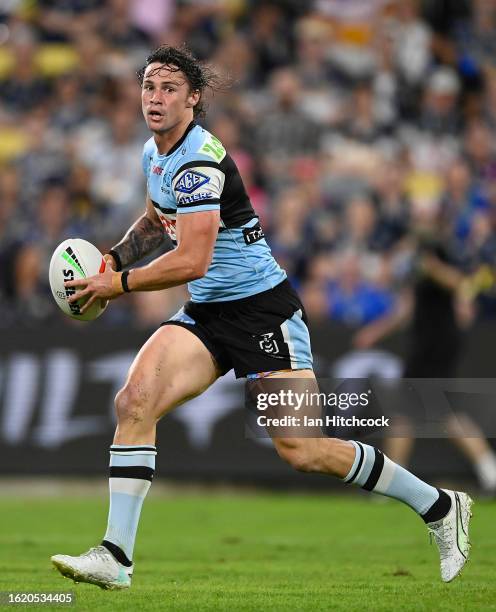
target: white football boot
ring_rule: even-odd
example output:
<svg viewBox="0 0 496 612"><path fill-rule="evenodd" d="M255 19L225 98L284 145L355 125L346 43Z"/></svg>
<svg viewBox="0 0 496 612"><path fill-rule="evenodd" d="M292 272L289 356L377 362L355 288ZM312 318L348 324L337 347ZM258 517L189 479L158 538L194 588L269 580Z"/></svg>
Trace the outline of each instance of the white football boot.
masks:
<svg viewBox="0 0 496 612"><path fill-rule="evenodd" d="M127 567L120 564L104 546L97 546L84 553L79 556L71 556L58 554L51 557L51 560L54 565L63 576L70 578L76 582L82 582L94 584L104 589L114 590L115 589L125 589L130 587L133 570L133 566Z"/></svg>
<svg viewBox="0 0 496 612"><path fill-rule="evenodd" d="M439 550L440 556L441 577L444 582L449 582L459 575L469 557L470 545L468 533L469 522L472 515L471 508L473 501L466 493L446 490L445 491L451 498L451 507L446 517L435 522L428 523L429 534L434 537Z"/></svg>

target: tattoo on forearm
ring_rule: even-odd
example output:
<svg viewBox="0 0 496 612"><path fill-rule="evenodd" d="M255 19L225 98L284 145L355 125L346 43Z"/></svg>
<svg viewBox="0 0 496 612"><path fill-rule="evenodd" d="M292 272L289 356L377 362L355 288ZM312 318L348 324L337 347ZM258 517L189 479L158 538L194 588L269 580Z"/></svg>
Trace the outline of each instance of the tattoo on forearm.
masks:
<svg viewBox="0 0 496 612"><path fill-rule="evenodd" d="M165 234L162 226L155 223L145 216L143 216L131 227L121 242L111 249L119 255L121 262L123 268L138 261L159 247L165 240Z"/></svg>

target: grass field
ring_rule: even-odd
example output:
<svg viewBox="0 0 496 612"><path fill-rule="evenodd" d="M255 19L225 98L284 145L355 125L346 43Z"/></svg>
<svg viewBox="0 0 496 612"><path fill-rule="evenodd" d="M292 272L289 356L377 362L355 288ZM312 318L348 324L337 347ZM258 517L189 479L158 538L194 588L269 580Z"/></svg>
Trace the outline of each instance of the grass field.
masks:
<svg viewBox="0 0 496 612"><path fill-rule="evenodd" d="M461 577L448 586L440 581L437 549L429 544L425 526L408 508L398 503L371 503L364 497L305 496L258 494L217 494L150 496L144 508L135 556L136 566L132 590L125 592L108 592L86 584L75 585L51 569L49 558L54 553L78 554L98 542L106 523L107 499L71 498L25 498L21 500L0 499L0 591L75 591L77 610L139 611L156 610L261 610L362 610L496 610L496 504L482 501L475 505L471 533L473 545L472 558ZM62 606L30 607L29 609L58 609Z"/></svg>

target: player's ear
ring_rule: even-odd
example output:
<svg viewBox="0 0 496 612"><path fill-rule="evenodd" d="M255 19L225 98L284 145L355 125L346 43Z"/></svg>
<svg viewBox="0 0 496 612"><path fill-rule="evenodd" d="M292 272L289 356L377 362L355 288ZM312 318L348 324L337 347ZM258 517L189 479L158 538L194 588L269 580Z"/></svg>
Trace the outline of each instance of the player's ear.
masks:
<svg viewBox="0 0 496 612"><path fill-rule="evenodd" d="M189 93L186 104L187 108L192 108L197 105L200 99L201 95L199 90L191 90Z"/></svg>

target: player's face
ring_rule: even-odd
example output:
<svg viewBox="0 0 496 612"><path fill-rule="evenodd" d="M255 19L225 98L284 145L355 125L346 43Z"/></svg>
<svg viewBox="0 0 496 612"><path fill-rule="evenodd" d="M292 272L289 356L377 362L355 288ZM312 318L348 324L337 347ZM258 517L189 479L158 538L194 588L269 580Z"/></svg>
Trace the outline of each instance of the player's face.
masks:
<svg viewBox="0 0 496 612"><path fill-rule="evenodd" d="M183 73L179 71L171 71L165 66L157 62L149 65L146 69L144 76L142 88L142 109L148 128L155 133L163 133L173 128L188 116L192 114L192 109L198 101L199 96L198 92L192 92L189 84Z"/></svg>

